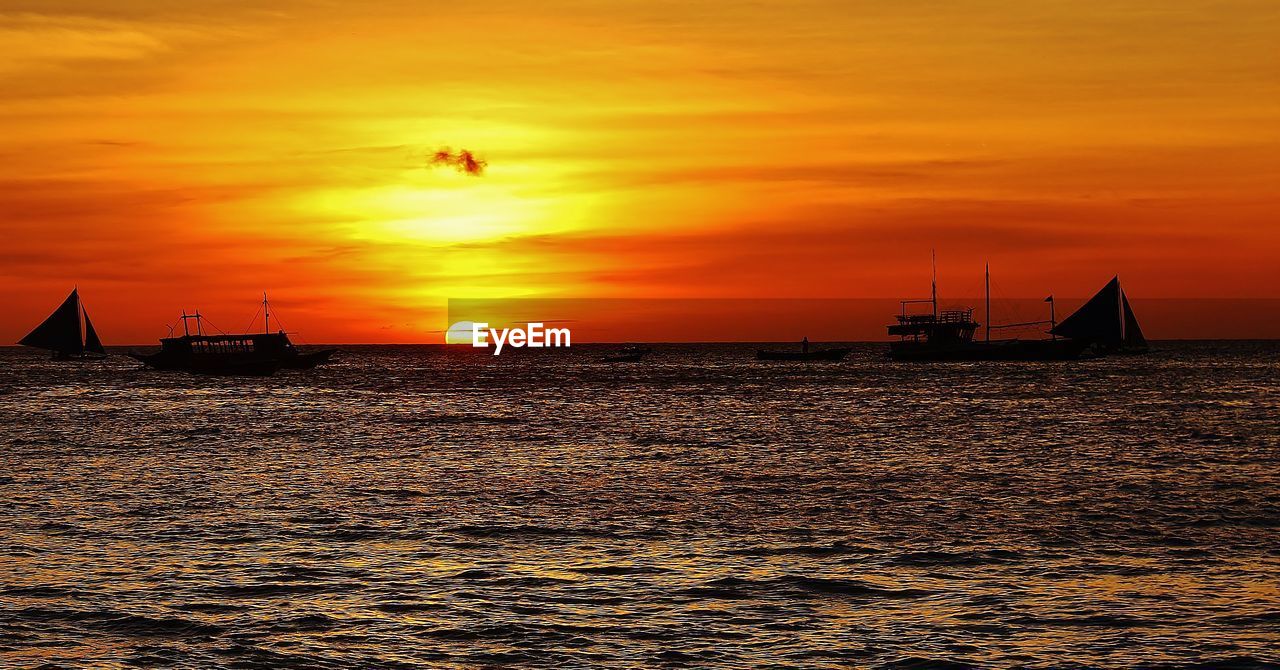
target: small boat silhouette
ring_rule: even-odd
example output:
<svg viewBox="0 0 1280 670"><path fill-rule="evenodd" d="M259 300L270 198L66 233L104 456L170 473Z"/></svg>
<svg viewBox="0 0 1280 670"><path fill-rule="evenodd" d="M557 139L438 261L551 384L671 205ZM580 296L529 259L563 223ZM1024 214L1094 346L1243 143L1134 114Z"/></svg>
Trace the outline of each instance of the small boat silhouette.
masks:
<svg viewBox="0 0 1280 670"><path fill-rule="evenodd" d="M1053 335L1084 342L1098 355L1115 354L1140 354L1149 352L1149 347L1117 275L1087 302L1062 322L1055 325L1050 331Z"/></svg>
<svg viewBox="0 0 1280 670"><path fill-rule="evenodd" d="M106 357L106 352L78 295L78 288L73 288L72 292L54 312L18 342L22 345L53 351L53 359L61 361L86 360L100 360Z"/></svg>
<svg viewBox="0 0 1280 670"><path fill-rule="evenodd" d="M650 348L632 345L622 349L617 353L601 358L600 362L612 363L625 362L639 362L652 351Z"/></svg>

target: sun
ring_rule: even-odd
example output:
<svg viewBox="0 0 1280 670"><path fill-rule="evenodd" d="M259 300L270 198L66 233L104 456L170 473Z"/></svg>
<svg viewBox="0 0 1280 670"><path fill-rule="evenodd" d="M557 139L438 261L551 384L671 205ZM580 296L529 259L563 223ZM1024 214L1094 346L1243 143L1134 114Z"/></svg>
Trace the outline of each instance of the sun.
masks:
<svg viewBox="0 0 1280 670"><path fill-rule="evenodd" d="M445 333L445 344L469 344L473 342L473 332L475 328L474 322L470 321L460 321L451 325Z"/></svg>

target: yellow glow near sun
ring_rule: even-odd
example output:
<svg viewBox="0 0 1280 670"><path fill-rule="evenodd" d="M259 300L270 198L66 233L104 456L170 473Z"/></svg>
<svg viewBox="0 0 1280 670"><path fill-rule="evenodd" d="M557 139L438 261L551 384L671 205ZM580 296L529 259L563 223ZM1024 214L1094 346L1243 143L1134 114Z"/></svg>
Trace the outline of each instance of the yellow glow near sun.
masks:
<svg viewBox="0 0 1280 670"><path fill-rule="evenodd" d="M529 206L500 187L487 186L435 188L404 184L353 189L329 189L309 197L305 207L327 217L346 219L360 224L359 237L381 241L406 241L452 243L484 240L517 233L534 225Z"/></svg>
<svg viewBox="0 0 1280 670"><path fill-rule="evenodd" d="M590 224L589 211L597 197L563 192L554 176L536 174L535 170L505 168L476 177L458 174L446 168L402 174L395 183L354 187L331 187L306 195L298 205L300 209L330 220L336 219L357 224L358 238L376 241L454 244L483 241L530 234L544 235L580 229Z"/></svg>

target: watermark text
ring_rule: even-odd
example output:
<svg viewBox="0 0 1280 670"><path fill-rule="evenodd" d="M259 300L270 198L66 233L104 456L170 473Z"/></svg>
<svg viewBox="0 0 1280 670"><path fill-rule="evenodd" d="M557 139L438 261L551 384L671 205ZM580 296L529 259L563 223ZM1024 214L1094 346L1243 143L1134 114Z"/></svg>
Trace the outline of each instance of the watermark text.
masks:
<svg viewBox="0 0 1280 670"><path fill-rule="evenodd" d="M546 328L542 322L531 322L522 327L491 329L487 322L478 322L473 324L471 331L473 347L482 348L493 346L495 356L500 354L505 345L517 348L571 347L571 333L569 328Z"/></svg>

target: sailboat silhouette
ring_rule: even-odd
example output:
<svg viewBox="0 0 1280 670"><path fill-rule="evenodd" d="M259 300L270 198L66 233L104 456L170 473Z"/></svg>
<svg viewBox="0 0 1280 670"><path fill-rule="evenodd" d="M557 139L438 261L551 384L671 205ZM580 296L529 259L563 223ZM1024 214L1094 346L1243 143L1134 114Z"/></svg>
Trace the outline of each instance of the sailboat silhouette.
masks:
<svg viewBox="0 0 1280 670"><path fill-rule="evenodd" d="M1136 354L1148 352L1149 347L1117 275L1105 286L1073 314L1049 331L1056 336L1071 338L1090 343L1098 354L1116 353L1125 354Z"/></svg>
<svg viewBox="0 0 1280 670"><path fill-rule="evenodd" d="M18 342L22 345L52 351L54 360L99 359L106 356L106 352L78 295L78 289L74 289L54 312Z"/></svg>

